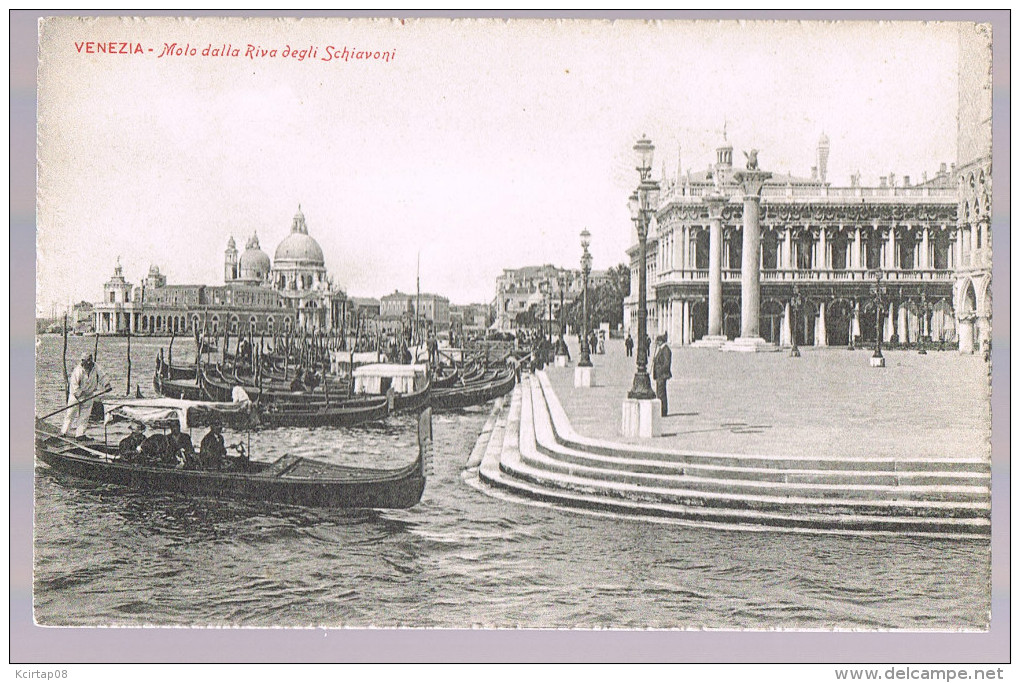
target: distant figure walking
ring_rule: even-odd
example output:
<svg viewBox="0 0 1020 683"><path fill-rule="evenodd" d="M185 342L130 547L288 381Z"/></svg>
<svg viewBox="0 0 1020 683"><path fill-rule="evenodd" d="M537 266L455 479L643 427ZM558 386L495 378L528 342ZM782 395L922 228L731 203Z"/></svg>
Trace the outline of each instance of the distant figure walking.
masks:
<svg viewBox="0 0 1020 683"><path fill-rule="evenodd" d="M75 428L75 438L83 441L91 413L94 399L99 392L99 387L103 386L105 391L111 390L112 386L100 372L94 361L91 353L86 353L72 372L69 381L67 402L69 406L73 406L66 411L63 425L61 429L61 435L67 435L73 425Z"/></svg>
<svg viewBox="0 0 1020 683"><path fill-rule="evenodd" d="M626 357L633 357L634 342L632 338L628 332L625 341Z"/></svg>
<svg viewBox="0 0 1020 683"><path fill-rule="evenodd" d="M665 418L668 414L667 382L671 377L671 350L666 342L667 338L665 334L662 334L657 337L657 345L653 363L653 378L656 384L656 394L661 402L661 416Z"/></svg>

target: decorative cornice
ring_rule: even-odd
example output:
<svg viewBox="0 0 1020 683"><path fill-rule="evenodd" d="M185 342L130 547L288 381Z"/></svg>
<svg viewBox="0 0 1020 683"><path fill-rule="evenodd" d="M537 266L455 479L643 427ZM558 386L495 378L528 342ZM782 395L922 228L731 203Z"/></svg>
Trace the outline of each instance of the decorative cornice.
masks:
<svg viewBox="0 0 1020 683"><path fill-rule="evenodd" d="M761 223L837 224L904 223L937 223L956 224L958 206L938 203L889 203L877 204L867 203L846 205L763 202L761 206ZM660 221L663 225L678 221L707 221L711 218L708 204L668 204L661 213ZM742 218L743 206L733 202L721 206L722 221L736 223Z"/></svg>

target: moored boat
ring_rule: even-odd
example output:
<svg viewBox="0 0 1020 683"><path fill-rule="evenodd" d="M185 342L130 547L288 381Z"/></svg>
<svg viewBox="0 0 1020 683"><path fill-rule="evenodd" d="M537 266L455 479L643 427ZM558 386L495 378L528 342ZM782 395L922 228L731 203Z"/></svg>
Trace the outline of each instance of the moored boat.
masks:
<svg viewBox="0 0 1020 683"><path fill-rule="evenodd" d="M418 452L412 463L392 469L346 466L286 454L273 462L253 461L244 455L226 458L227 468L222 470L178 469L128 462L117 453L117 447L89 440L83 442L61 436L56 427L42 420L36 420L36 450L38 458L54 469L90 480L142 490L226 498L237 498L303 506L333 508L408 508L418 503L424 491L427 460L430 456L431 432L431 411L426 410L418 417Z"/></svg>

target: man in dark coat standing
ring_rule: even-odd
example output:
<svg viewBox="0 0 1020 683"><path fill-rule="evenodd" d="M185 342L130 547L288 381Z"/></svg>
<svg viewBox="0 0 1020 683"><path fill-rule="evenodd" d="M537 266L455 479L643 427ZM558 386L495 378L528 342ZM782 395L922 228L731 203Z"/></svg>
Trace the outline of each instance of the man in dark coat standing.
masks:
<svg viewBox="0 0 1020 683"><path fill-rule="evenodd" d="M657 397L661 402L661 416L665 418L668 414L667 381L672 377L671 372L671 350L666 342L667 338L665 334L657 336L657 346L654 357L653 366L653 378L656 384L656 393Z"/></svg>

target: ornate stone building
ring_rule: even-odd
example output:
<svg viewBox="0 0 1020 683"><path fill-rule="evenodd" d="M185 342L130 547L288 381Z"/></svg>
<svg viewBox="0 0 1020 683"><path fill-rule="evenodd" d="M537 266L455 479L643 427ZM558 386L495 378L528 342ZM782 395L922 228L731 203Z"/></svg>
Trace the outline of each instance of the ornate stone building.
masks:
<svg viewBox="0 0 1020 683"><path fill-rule="evenodd" d="M991 154L992 87L991 76L991 27L986 24L961 23L959 35L959 59L960 63L958 137L958 161L956 169L958 188L957 226L961 239L962 257L957 265L954 298L961 352L967 353L986 348L991 339L991 287L992 265L991 240L991 199L992 195Z"/></svg>
<svg viewBox="0 0 1020 683"><path fill-rule="evenodd" d="M514 329L517 316L535 306L540 320L548 318L548 308L551 299L553 320L559 320L560 294L562 289L564 307L569 305L583 293L583 276L579 269L566 269L547 264L540 266L531 266L515 269L505 269L496 281L495 312L495 326L499 331L508 332ZM608 282L608 273L604 270L593 270L589 275L589 288Z"/></svg>
<svg viewBox="0 0 1020 683"><path fill-rule="evenodd" d="M300 330L339 331L345 323L347 296L328 277L321 248L309 234L305 218L299 207L288 236L277 247L275 265L261 248L256 234L247 241L245 251L239 255L233 237L228 240L224 258L224 286L168 285L165 275L154 264L139 288L127 282L118 261L113 278L104 285L104 300L93 308L96 331L102 334L153 334L192 335L195 329L205 329L208 334L221 334L224 329L235 335L251 330L254 334L272 334Z"/></svg>
<svg viewBox="0 0 1020 683"><path fill-rule="evenodd" d="M956 342L956 327L953 314L953 285L956 269L967 253L957 223L957 193L946 170L917 184L889 173L874 187L863 187L857 176L845 187L833 187L825 179L830 144L823 134L817 150L817 164L808 178L774 173L760 189L760 250L757 258L760 283L758 330L762 339L779 345L788 345L795 330L799 344L822 346L873 342L878 328L886 342L915 343L922 335L936 342ZM720 229L721 334L732 340L740 335L743 191L732 163L732 147L726 140L718 147L716 161L706 171L686 173L666 183L648 239L647 263L649 334L667 333L673 345L688 345L709 334L710 235L714 216ZM632 281L628 321L636 321L638 250L636 232L630 250ZM888 291L882 321L876 321L874 286L879 273ZM720 195L711 211L706 196Z"/></svg>

